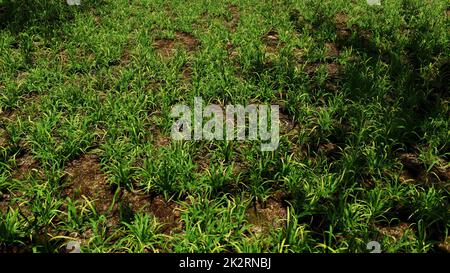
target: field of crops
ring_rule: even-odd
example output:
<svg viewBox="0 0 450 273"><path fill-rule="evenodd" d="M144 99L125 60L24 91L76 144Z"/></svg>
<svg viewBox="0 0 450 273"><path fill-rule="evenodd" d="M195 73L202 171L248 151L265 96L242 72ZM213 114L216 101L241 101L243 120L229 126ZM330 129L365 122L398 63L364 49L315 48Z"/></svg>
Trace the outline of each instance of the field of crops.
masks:
<svg viewBox="0 0 450 273"><path fill-rule="evenodd" d="M450 252L450 91L450 3L446 0L383 0L381 6L371 6L364 0L170 0L81 0L82 6L68 6L64 0L0 0L0 252L65 252L68 241L79 242L83 252L369 252L366 245L372 241L379 242L382 252ZM273 151L261 151L261 140L174 140L171 131L174 120L170 110L177 104L192 106L196 97L201 97L205 105L278 105L280 113L279 146Z"/></svg>

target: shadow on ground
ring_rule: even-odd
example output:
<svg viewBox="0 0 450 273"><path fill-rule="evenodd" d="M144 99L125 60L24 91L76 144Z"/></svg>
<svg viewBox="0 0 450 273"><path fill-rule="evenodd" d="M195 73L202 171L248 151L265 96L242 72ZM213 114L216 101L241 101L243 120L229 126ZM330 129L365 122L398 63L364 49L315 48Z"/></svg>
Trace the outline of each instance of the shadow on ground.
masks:
<svg viewBox="0 0 450 273"><path fill-rule="evenodd" d="M67 6L66 1L60 0L4 0L0 2L0 30L8 30L13 34L18 34L30 30L38 33L47 38L56 35L60 29L62 24L69 22L75 18L76 13L81 12L86 12L105 4L106 3L102 0L87 1L80 6Z"/></svg>

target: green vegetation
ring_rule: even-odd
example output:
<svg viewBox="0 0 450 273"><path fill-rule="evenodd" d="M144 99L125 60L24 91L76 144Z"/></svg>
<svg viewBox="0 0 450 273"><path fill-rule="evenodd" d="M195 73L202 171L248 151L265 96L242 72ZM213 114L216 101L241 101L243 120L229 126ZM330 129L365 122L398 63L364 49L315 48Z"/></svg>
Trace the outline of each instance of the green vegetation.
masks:
<svg viewBox="0 0 450 273"><path fill-rule="evenodd" d="M368 252L366 246L369 241L380 241L383 252L430 252L449 251L450 236L450 144L449 88L450 72L450 7L447 0L384 0L382 6L368 6L365 0L277 0L271 1L249 0L139 0L84 0L81 7L67 6L63 0L0 0L0 252L64 252L68 241L80 240L83 252ZM258 141L171 141L171 107L178 103L192 104L195 96L201 96L206 103L224 104L280 104L282 119L280 147L274 152L260 152Z"/></svg>

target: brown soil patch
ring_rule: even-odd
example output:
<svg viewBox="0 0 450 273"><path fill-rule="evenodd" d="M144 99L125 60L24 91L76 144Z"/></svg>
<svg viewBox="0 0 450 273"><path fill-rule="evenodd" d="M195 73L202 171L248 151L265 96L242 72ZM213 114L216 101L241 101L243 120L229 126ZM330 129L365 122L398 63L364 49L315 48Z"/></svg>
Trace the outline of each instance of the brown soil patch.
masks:
<svg viewBox="0 0 450 273"><path fill-rule="evenodd" d="M154 146L159 147L167 146L171 144L172 139L170 135L167 135L163 134L163 133L160 128L159 129L156 125L152 125L150 129L148 129L152 132L147 140L153 142Z"/></svg>
<svg viewBox="0 0 450 273"><path fill-rule="evenodd" d="M379 227L377 228L381 235L386 236L392 237L396 239L396 240L400 240L404 235L407 230L411 228L410 227L409 224L405 223L400 223L400 224L390 227Z"/></svg>
<svg viewBox="0 0 450 273"><path fill-rule="evenodd" d="M37 171L37 169L39 166L38 162L35 160L31 154L26 154L16 159L17 167L13 172L12 174L12 178L16 179L21 180L23 179L33 171Z"/></svg>
<svg viewBox="0 0 450 273"><path fill-rule="evenodd" d="M155 41L154 46L156 50L158 53L159 54L164 57L168 57L172 56L174 51L175 41L172 39L159 39Z"/></svg>
<svg viewBox="0 0 450 273"><path fill-rule="evenodd" d="M240 18L239 10L237 6L235 5L230 5L228 8L231 14L231 19L225 22L225 26L233 32L235 32L237 28Z"/></svg>
<svg viewBox="0 0 450 273"><path fill-rule="evenodd" d="M94 21L97 26L100 26L102 22L102 20L100 16L96 15L94 17Z"/></svg>
<svg viewBox="0 0 450 273"><path fill-rule="evenodd" d="M335 15L335 19L334 21L337 34L339 39L347 39L350 34L350 30L347 26L348 17L346 16L348 15L343 12L340 12Z"/></svg>
<svg viewBox="0 0 450 273"><path fill-rule="evenodd" d="M129 50L130 49L125 49L122 54L120 60L120 65L124 66L128 65L131 61L132 60L132 56Z"/></svg>
<svg viewBox="0 0 450 273"><path fill-rule="evenodd" d="M16 111L13 109L4 110L0 109L0 124L5 124L9 121L14 119L16 115L15 114Z"/></svg>
<svg viewBox="0 0 450 273"><path fill-rule="evenodd" d="M194 52L198 47L200 43L194 36L188 33L184 32L177 32L175 35L175 39L159 39L155 41L154 46L157 52L162 56L166 58L173 55L178 44L182 45L188 52Z"/></svg>
<svg viewBox="0 0 450 273"><path fill-rule="evenodd" d="M226 47L226 51L227 49L229 59L232 60L236 58L239 54L236 47L233 43L229 42L227 42Z"/></svg>
<svg viewBox="0 0 450 273"><path fill-rule="evenodd" d="M450 167L441 167L447 165L442 159L441 166L434 166L429 174L427 173L424 165L419 161L418 156L414 153L402 153L398 155L401 163L403 164L404 170L400 176L400 180L405 183L410 182L419 181L423 183L442 182L450 182Z"/></svg>
<svg viewBox="0 0 450 273"><path fill-rule="evenodd" d="M335 26L338 28L342 28L340 29L347 28L347 24L348 18L347 14L343 12L340 12L335 15Z"/></svg>
<svg viewBox="0 0 450 273"><path fill-rule="evenodd" d="M269 53L277 53L277 49L279 42L279 34L274 30L270 30L262 39L266 47L266 51Z"/></svg>
<svg viewBox="0 0 450 273"><path fill-rule="evenodd" d="M340 153L340 151L339 146L333 143L324 143L320 145L319 146L319 152L321 152L325 154L327 156L335 156Z"/></svg>
<svg viewBox="0 0 450 273"><path fill-rule="evenodd" d="M341 65L335 62L327 63L326 64L319 62L314 62L312 63L306 63L304 67L303 66L303 70L307 75L312 76L314 76L318 71L321 67L322 65L326 65L326 69L329 81L330 80L337 79L341 73L342 67Z"/></svg>
<svg viewBox="0 0 450 273"><path fill-rule="evenodd" d="M136 193L132 193L128 191L124 191L120 196L120 200L121 204L126 206L134 212L142 211L146 213L151 214L158 218L159 222L163 224L162 232L169 234L178 230L182 229L180 218L180 212L179 207L176 203L171 201L166 201L162 196L150 197L149 195Z"/></svg>
<svg viewBox="0 0 450 273"><path fill-rule="evenodd" d="M292 118L285 114L280 111L279 117L280 121L280 132L283 133L288 133L293 130L296 126L296 124Z"/></svg>
<svg viewBox="0 0 450 273"><path fill-rule="evenodd" d="M152 214L156 216L164 225L163 232L170 232L168 233L174 232L178 229L181 229L182 227L180 219L180 210L178 205L173 202L169 202L165 200L162 197L158 196L152 200L149 210L150 210Z"/></svg>
<svg viewBox="0 0 450 273"><path fill-rule="evenodd" d="M450 166L449 162L444 160L445 159L440 158L440 162L439 164L434 166L432 170L439 178L442 182L450 182Z"/></svg>
<svg viewBox="0 0 450 273"><path fill-rule="evenodd" d="M155 146L158 147L167 146L171 143L171 139L170 136L166 136L161 134L158 134L155 138Z"/></svg>
<svg viewBox="0 0 450 273"><path fill-rule="evenodd" d="M314 75L317 71L321 65L321 63L317 62L314 62L310 63L306 63L303 68L303 70L306 74L310 76L314 76Z"/></svg>
<svg viewBox="0 0 450 273"><path fill-rule="evenodd" d="M429 182L429 180L426 174L424 166L418 159L417 155L413 153L405 153L407 152L399 154L400 163L401 162L404 168L404 170L401 174L400 176L400 180L405 183L411 182L413 183L417 181Z"/></svg>
<svg viewBox="0 0 450 273"><path fill-rule="evenodd" d="M208 145L206 146L194 156L193 160L196 166L196 172L199 173L203 172L209 169L211 161L210 149L214 149L215 148L211 145Z"/></svg>
<svg viewBox="0 0 450 273"><path fill-rule="evenodd" d="M406 168L412 171L413 172L420 172L423 168L423 167L421 163L418 159L416 154L410 153L403 153L399 155L400 160L405 168Z"/></svg>
<svg viewBox="0 0 450 273"><path fill-rule="evenodd" d="M7 139L7 135L5 130L0 128L0 147L6 147L8 142Z"/></svg>
<svg viewBox="0 0 450 273"><path fill-rule="evenodd" d="M361 40L362 39L366 41L370 41L373 35L373 34L370 30L364 29L360 29L358 32L358 34Z"/></svg>
<svg viewBox="0 0 450 273"><path fill-rule="evenodd" d="M114 190L112 186L108 184L106 175L102 173L98 157L95 155L86 154L68 164L65 170L69 184L63 191L65 195L75 199L82 199L83 196L92 201L98 213L103 214L108 214L109 218L108 221L109 225L114 226L119 224L121 211L125 213L129 212L131 216L135 213L140 211L151 214L157 217L164 226L163 232L168 233L173 231L180 226L178 207L177 203L165 201L162 197L158 197L153 198L148 195L137 192L132 192L125 190L121 191L113 207L111 212L108 212L111 207L114 197Z"/></svg>
<svg viewBox="0 0 450 273"><path fill-rule="evenodd" d="M272 29L264 36L263 41L264 41L266 45L273 46L277 46L279 39L279 35L276 31Z"/></svg>
<svg viewBox="0 0 450 273"><path fill-rule="evenodd" d="M196 50L199 44L199 41L192 35L188 33L184 32L177 32L176 35L176 40L184 46L188 52L192 52Z"/></svg>
<svg viewBox="0 0 450 273"><path fill-rule="evenodd" d="M329 58L334 58L338 57L340 53L338 48L336 44L334 43L326 43L325 46L327 50L326 56Z"/></svg>
<svg viewBox="0 0 450 273"><path fill-rule="evenodd" d="M445 240L439 243L438 242L437 248L442 251L448 253L450 253L450 237L447 237Z"/></svg>
<svg viewBox="0 0 450 273"><path fill-rule="evenodd" d="M0 190L0 213L5 214L7 213L10 206L10 194L6 193L2 193Z"/></svg>
<svg viewBox="0 0 450 273"><path fill-rule="evenodd" d="M286 220L287 216L287 208L279 201L273 199L269 199L264 207L258 204L254 207L250 208L247 212L247 220L251 225L250 230L254 233L259 234L268 232L272 229L280 228Z"/></svg>
<svg viewBox="0 0 450 273"><path fill-rule="evenodd" d="M69 184L69 186L64 189L64 194L74 199L80 199L84 196L88 199L93 202L98 212L103 213L108 210L112 203L114 195L114 191L107 181L106 175L101 172L101 166L98 157L94 155L85 154L80 158L75 160L68 164L65 170Z"/></svg>
<svg viewBox="0 0 450 273"><path fill-rule="evenodd" d="M327 70L328 78L335 79L336 77L337 79L340 74L341 70L341 66L337 63L331 63L327 64Z"/></svg>

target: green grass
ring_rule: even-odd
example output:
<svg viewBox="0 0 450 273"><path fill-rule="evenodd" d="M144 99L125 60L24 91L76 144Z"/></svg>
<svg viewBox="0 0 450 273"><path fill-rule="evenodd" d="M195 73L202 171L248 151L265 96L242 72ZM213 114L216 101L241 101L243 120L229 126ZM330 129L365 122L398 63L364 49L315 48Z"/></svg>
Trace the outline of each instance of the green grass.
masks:
<svg viewBox="0 0 450 273"><path fill-rule="evenodd" d="M80 240L83 252L368 252L366 246L369 241L380 241L383 252L439 252L449 248L450 208L449 140L450 8L447 1L387 0L380 6L368 6L365 1L224 0L164 1L84 0L81 7L70 7L60 0L38 1L0 0L0 252L62 252L69 240ZM171 107L181 102L191 106L195 96L201 96L206 103L227 104L278 104L283 115L279 149L273 152L260 152L260 143L249 141L193 141L177 142L170 139Z"/></svg>

